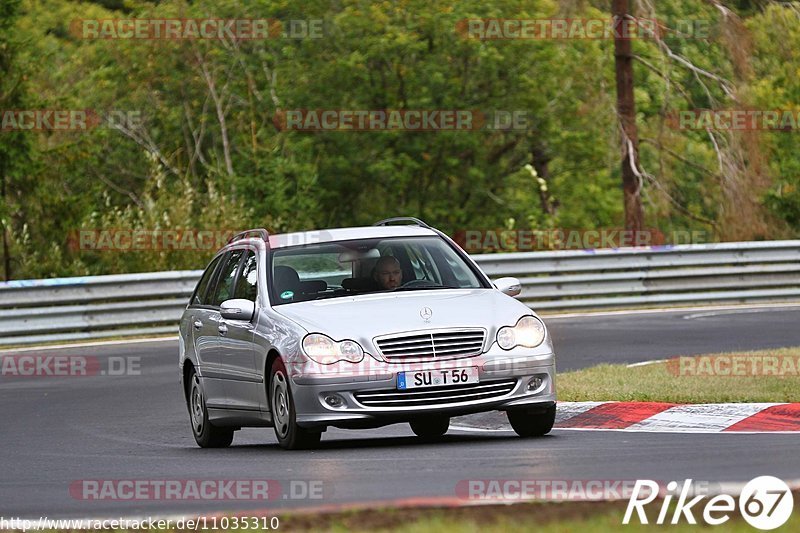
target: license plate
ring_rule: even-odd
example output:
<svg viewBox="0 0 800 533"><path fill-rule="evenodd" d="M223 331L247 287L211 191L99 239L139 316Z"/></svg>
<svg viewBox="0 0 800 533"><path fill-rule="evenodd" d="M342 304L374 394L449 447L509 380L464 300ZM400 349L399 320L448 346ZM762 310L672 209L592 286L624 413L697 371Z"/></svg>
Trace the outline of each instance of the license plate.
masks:
<svg viewBox="0 0 800 533"><path fill-rule="evenodd" d="M397 376L397 389L404 390L417 388L440 387L453 385L470 384L479 383L478 367L466 367L464 368L400 372Z"/></svg>

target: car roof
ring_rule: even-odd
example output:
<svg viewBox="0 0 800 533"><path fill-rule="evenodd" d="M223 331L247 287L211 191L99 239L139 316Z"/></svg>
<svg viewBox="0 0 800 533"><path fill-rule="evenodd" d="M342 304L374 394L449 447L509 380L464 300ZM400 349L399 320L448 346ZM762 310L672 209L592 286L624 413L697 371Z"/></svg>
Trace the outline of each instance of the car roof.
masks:
<svg viewBox="0 0 800 533"><path fill-rule="evenodd" d="M269 244L271 248L279 248L309 244L325 243L361 239L399 237L436 236L436 232L431 229L415 226L367 226L363 227L338 228L270 235Z"/></svg>
<svg viewBox="0 0 800 533"><path fill-rule="evenodd" d="M273 249L296 246L362 239L400 237L438 236L437 232L432 229L416 226L393 225L395 226L370 226L327 229L269 235L269 247ZM253 241L260 242L260 240L251 238L234 241L225 246L222 251L248 244Z"/></svg>

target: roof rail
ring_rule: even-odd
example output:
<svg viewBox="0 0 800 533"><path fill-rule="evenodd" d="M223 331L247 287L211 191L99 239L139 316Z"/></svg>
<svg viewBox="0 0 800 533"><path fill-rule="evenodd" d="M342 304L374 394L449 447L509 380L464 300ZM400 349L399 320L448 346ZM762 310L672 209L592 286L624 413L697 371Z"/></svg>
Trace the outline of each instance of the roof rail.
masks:
<svg viewBox="0 0 800 533"><path fill-rule="evenodd" d="M432 229L428 224L421 220L417 218L411 217L394 217L381 220L373 224L373 226L387 226L394 222L410 222L414 225L428 229Z"/></svg>
<svg viewBox="0 0 800 533"><path fill-rule="evenodd" d="M246 238L249 234L253 233L257 233L260 238L267 243L269 243L269 234L267 230L263 228L257 228L253 229L249 229L238 233L234 235L228 240L228 244Z"/></svg>

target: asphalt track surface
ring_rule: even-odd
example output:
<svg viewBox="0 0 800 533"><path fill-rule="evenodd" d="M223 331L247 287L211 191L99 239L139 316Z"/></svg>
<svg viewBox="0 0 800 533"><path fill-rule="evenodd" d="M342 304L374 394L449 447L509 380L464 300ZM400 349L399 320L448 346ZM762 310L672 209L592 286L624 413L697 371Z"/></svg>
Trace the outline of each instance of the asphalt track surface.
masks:
<svg viewBox="0 0 800 533"><path fill-rule="evenodd" d="M405 424L363 431L328 430L318 451L285 452L277 446L271 429L245 429L237 433L231 449L201 450L194 444L177 379L177 340L45 350L46 354L141 357L141 375L43 378L0 377L0 472L0 517L105 517L203 513L324 506L410 498L456 498L458 481L482 479L629 480L644 478L658 480L745 481L760 475L773 475L787 480L800 478L796 434L662 434L557 430L541 439L520 439L510 432L470 432L452 429L440 444L421 444ZM680 311L555 318L545 318L555 340L559 370L582 368L604 362L633 363L679 355L800 345L800 306L711 311ZM70 485L81 480L132 480L270 479L281 482L271 501L107 501L84 500L70 494ZM304 498L301 489L307 480L322 488L323 498Z"/></svg>

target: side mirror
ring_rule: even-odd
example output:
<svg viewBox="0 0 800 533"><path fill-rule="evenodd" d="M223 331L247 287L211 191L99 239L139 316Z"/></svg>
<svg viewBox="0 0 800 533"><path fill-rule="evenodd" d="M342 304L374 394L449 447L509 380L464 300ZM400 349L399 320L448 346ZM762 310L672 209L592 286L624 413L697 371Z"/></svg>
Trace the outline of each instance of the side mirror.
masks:
<svg viewBox="0 0 800 533"><path fill-rule="evenodd" d="M231 320L251 321L255 312L255 303L246 299L230 299L223 302L220 307L220 313L223 318Z"/></svg>
<svg viewBox="0 0 800 533"><path fill-rule="evenodd" d="M519 295L522 289L520 281L516 278L512 277L504 277L493 281L496 288L501 292L509 296L515 297Z"/></svg>

